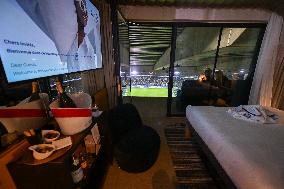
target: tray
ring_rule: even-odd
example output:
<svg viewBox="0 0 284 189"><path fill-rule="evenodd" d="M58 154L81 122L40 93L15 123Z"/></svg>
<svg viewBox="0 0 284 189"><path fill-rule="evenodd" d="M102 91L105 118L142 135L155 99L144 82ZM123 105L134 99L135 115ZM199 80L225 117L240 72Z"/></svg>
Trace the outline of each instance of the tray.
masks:
<svg viewBox="0 0 284 189"><path fill-rule="evenodd" d="M27 150L23 155L20 161L21 161L21 163L29 165L40 165L51 161L56 159L60 157L70 150L72 146L71 144L70 146L63 148L54 152L48 157L44 159L40 160L34 159L33 154L34 153L30 150Z"/></svg>

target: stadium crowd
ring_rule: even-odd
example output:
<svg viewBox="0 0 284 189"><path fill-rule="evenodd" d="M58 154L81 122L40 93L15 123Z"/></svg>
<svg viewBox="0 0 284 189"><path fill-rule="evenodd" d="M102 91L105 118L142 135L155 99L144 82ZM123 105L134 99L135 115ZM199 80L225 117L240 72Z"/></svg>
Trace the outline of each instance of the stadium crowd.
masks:
<svg viewBox="0 0 284 189"><path fill-rule="evenodd" d="M212 70L210 68L206 68L203 73L189 77L174 76L173 79L173 88L176 89L181 89L182 85L183 82L187 80L196 80L198 79L206 82L211 82L212 80L213 85L220 86L218 85L222 85L228 87L229 87L229 82L226 81L231 80L244 80L246 79L248 74L247 75L244 71L237 73L232 73L228 71L227 73L222 73L224 72L220 70L216 70L216 71L213 78ZM122 85L123 87L127 87L131 85L133 87L142 87L147 88L152 87L163 88L167 88L169 82L169 78L168 76L146 75L136 75L131 77L125 75L121 77Z"/></svg>
<svg viewBox="0 0 284 189"><path fill-rule="evenodd" d="M136 77L131 77L131 83L132 87L138 86L149 87L160 87L165 88L168 86L169 78L167 77L149 76L134 76ZM181 88L182 84L183 81L188 80L188 78L178 77L174 77L174 88ZM130 84L130 77L122 77L122 86L129 86Z"/></svg>

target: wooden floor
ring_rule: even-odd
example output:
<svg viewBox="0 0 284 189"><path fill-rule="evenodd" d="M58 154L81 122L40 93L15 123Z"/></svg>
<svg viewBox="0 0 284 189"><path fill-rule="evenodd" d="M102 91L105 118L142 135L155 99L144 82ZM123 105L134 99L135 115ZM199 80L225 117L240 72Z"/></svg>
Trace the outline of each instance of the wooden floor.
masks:
<svg viewBox="0 0 284 189"><path fill-rule="evenodd" d="M164 132L164 128L168 125L173 124L179 122L185 123L185 118L170 118L164 116L160 117L143 117L143 124L150 126L156 130L160 136L161 140L161 145L159 155L157 160L153 166L148 170L144 172L140 173L128 173L118 168L117 164L110 166L108 173L106 177L105 183L103 188L106 189L167 189L171 189L176 188L176 177L173 165L168 146L166 140Z"/></svg>
<svg viewBox="0 0 284 189"><path fill-rule="evenodd" d="M158 133L161 139L161 146L159 155L157 160L153 166L148 170L142 173L128 173L120 169L115 162L109 169L103 188L106 189L170 189L179 188L179 187L174 166L169 149L165 133L165 128L171 125L180 124L185 124L187 118L183 117L166 117L167 98L154 98L128 97L124 99L124 103L130 102L136 106L142 118L144 124L150 126L155 129Z"/></svg>

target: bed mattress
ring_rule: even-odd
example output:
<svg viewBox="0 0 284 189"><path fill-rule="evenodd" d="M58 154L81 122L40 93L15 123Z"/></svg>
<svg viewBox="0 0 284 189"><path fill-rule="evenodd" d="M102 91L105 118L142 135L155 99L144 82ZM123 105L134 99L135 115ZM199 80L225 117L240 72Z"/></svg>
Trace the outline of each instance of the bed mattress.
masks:
<svg viewBox="0 0 284 189"><path fill-rule="evenodd" d="M227 113L228 108L207 106L188 106L186 109L186 116L191 125L207 145L216 158L233 182L237 188L244 189L279 189L284 188L284 111L271 108L268 109L279 115L279 124L262 124L249 122L242 120L236 119Z"/></svg>

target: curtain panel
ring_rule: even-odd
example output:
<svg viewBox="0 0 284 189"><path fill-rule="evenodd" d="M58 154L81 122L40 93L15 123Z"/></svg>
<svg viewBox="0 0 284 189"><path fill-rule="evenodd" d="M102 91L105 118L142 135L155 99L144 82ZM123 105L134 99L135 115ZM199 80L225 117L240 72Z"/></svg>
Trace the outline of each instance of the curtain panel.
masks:
<svg viewBox="0 0 284 189"><path fill-rule="evenodd" d="M280 109L284 109L284 25L283 23L280 39L280 44L279 44L277 60L278 63L275 68L274 81L273 87L272 90L273 91L272 98L272 107L278 108Z"/></svg>
<svg viewBox="0 0 284 189"><path fill-rule="evenodd" d="M279 77L283 77L283 74L276 71L280 66L282 61L280 57L281 55L280 51L283 46L283 41L280 40L283 33L282 29L283 27L283 17L276 14L277 13L272 13L267 26L260 50L256 68L255 70L253 82L251 88L249 100L249 104L259 104L265 106L272 106L272 101L274 107L278 105L273 101L273 97L275 97L275 92L279 93L283 90L278 90L279 82L284 81L279 79Z"/></svg>

